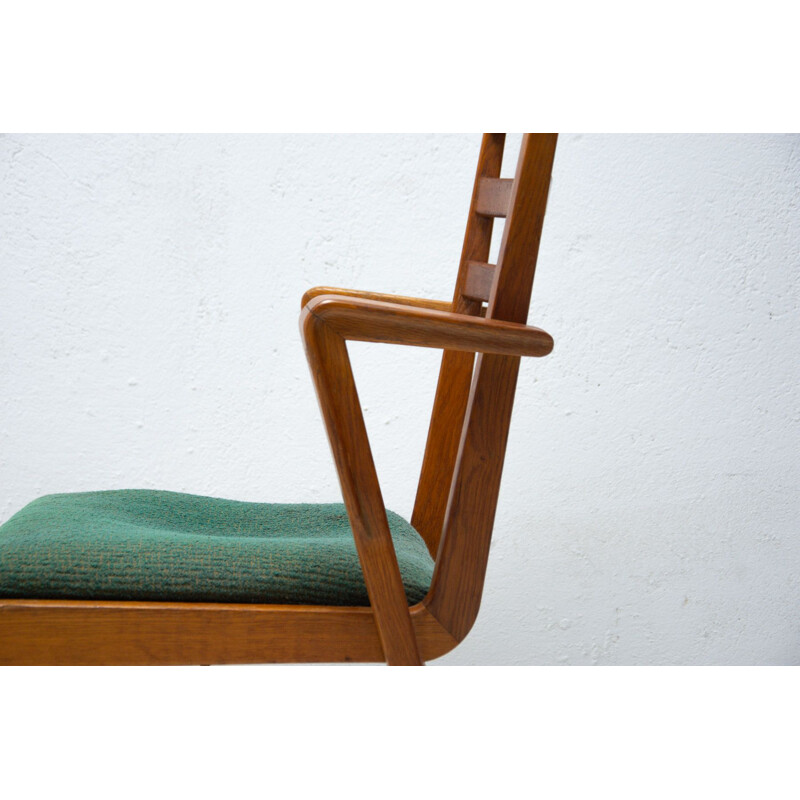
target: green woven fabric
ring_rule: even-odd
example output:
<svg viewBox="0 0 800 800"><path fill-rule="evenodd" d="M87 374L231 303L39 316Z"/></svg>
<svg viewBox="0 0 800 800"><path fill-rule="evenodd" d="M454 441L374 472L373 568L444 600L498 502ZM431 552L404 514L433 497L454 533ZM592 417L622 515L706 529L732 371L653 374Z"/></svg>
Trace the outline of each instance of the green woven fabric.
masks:
<svg viewBox="0 0 800 800"><path fill-rule="evenodd" d="M299 505L248 503L160 491L121 490L44 496L27 505L0 528L0 597L233 602L339 605L368 605L368 598L345 507L341 504ZM396 513L387 513L409 604L421 601L429 587L434 564L420 535Z"/></svg>

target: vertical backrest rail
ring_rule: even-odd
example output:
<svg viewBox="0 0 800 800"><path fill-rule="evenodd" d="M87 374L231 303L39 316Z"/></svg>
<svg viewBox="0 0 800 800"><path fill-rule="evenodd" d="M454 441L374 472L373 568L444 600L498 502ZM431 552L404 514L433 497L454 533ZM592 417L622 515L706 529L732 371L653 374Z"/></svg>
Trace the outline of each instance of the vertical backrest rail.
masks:
<svg viewBox="0 0 800 800"><path fill-rule="evenodd" d="M458 641L467 635L476 618L482 593L519 368L519 357L478 355L472 379L448 499L432 585L424 604ZM486 316L513 322L526 323L557 140L556 134L524 134L511 199L510 213L505 226Z"/></svg>
<svg viewBox="0 0 800 800"><path fill-rule="evenodd" d="M475 357L470 353L445 350L442 360L426 446L411 522L424 539L431 553L435 558L438 549L469 395ZM482 303L465 295L470 262L486 262L489 257L493 224L493 218L479 215L477 209L482 179L499 179L506 134L490 133L483 136L468 217L467 225L453 301L453 310L459 313L478 315L482 309Z"/></svg>

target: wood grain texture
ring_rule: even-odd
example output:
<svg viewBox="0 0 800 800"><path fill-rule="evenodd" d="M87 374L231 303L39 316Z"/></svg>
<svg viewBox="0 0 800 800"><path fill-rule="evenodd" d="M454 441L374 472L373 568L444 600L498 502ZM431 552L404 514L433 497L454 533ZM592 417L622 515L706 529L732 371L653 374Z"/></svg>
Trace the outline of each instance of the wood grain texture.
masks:
<svg viewBox="0 0 800 800"><path fill-rule="evenodd" d="M475 209L477 214L484 216L502 218L507 217L511 204L511 196L514 182L510 179L492 178L483 178L479 179L478 192Z"/></svg>
<svg viewBox="0 0 800 800"><path fill-rule="evenodd" d="M551 353L553 341L549 334L539 328L477 317L357 298L320 295L307 304L305 311L324 323L345 340L363 341L520 356L543 356Z"/></svg>
<svg viewBox="0 0 800 800"><path fill-rule="evenodd" d="M462 640L474 624L480 605L519 368L519 358L506 356L480 355L477 359L445 517L442 540L430 592L424 602L434 615L455 638ZM498 260L498 269L486 317L524 323L527 318L557 139L556 135L541 134L534 136L526 134L523 138L512 198L512 211L505 227Z"/></svg>
<svg viewBox="0 0 800 800"><path fill-rule="evenodd" d="M491 318L523 323L527 321L531 300L532 289L544 220L557 141L557 134L526 134L523 138L511 201L513 213L504 228L498 261L498 274L494 283L487 316Z"/></svg>
<svg viewBox="0 0 800 800"><path fill-rule="evenodd" d="M471 385L474 354L447 350L443 355L428 435L411 522L424 538L434 558L438 553L448 499ZM477 215L477 206L481 180L485 178L500 178L505 141L505 133L486 133L482 139L453 300L453 310L458 313L477 315L481 310L481 303L465 297L464 290L470 262L488 262L493 225L493 218Z"/></svg>
<svg viewBox="0 0 800 800"><path fill-rule="evenodd" d="M432 412L432 417L411 521L413 526L423 537L432 557L437 558L450 484L468 400L475 356L473 352L446 350L442 358Z"/></svg>
<svg viewBox="0 0 800 800"><path fill-rule="evenodd" d="M468 263L467 275L462 293L465 298L480 302L488 302L490 296L497 270L495 265L472 261Z"/></svg>
<svg viewBox="0 0 800 800"><path fill-rule="evenodd" d="M301 314L301 327L307 356L338 474L368 593L387 663L397 665L417 665L421 662L380 488L344 339L322 319L310 311L311 306L325 298L317 298L309 303Z"/></svg>
<svg viewBox="0 0 800 800"><path fill-rule="evenodd" d="M476 363L475 376L466 414L467 420L460 443L454 479L448 503L442 540L430 591L424 602L446 629L461 642L474 624L480 606L495 515L519 363L518 357L479 356Z"/></svg>
<svg viewBox="0 0 800 800"><path fill-rule="evenodd" d="M163 665L198 664L384 662L383 646L370 608L310 606L112 601L0 600L0 665ZM457 643L420 603L409 610L422 659L432 660L451 650Z"/></svg>
<svg viewBox="0 0 800 800"><path fill-rule="evenodd" d="M453 307L451 302L380 293L362 291L358 290L320 286L308 290L303 296L301 303L301 309L305 307L313 298L323 295L329 295L387 302L397 304L442 311L452 311Z"/></svg>

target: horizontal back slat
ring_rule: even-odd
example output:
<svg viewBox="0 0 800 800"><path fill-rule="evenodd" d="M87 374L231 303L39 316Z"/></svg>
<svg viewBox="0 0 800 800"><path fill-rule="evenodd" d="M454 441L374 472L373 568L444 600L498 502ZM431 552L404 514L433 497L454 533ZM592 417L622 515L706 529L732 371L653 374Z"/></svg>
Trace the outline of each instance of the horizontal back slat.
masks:
<svg viewBox="0 0 800 800"><path fill-rule="evenodd" d="M479 185L476 206L476 213L482 216L503 218L507 217L514 183L513 179L489 178L482 178Z"/></svg>
<svg viewBox="0 0 800 800"><path fill-rule="evenodd" d="M467 272L462 295L471 300L482 302L488 302L495 275L496 269L495 265L479 262L468 262Z"/></svg>

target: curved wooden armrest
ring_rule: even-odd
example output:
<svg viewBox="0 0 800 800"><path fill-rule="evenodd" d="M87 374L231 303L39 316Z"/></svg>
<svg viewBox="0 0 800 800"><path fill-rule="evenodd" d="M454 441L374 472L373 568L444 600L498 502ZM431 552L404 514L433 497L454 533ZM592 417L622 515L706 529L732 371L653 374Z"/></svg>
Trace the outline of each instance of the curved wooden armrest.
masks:
<svg viewBox="0 0 800 800"><path fill-rule="evenodd" d="M332 327L342 338L350 340L410 345L443 349L517 356L544 356L552 352L554 342L551 336L541 329L521 324L454 313L450 310L408 305L394 299L390 302L351 295L333 294L320 294L313 297L304 307L303 312Z"/></svg>
<svg viewBox="0 0 800 800"><path fill-rule="evenodd" d="M347 350L346 340L390 343L511 356L544 356L553 349L553 340L546 332L526 325L453 313L450 304L320 287L305 294L300 323L309 362L332 450L369 597L388 664L417 664L421 662L370 447Z"/></svg>
<svg viewBox="0 0 800 800"><path fill-rule="evenodd" d="M450 302L381 293L369 292L351 289L320 286L306 291L301 300L301 310L313 299L323 295L330 295L386 302L412 307L425 308L447 312L452 311L452 303Z"/></svg>

